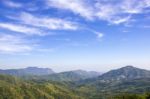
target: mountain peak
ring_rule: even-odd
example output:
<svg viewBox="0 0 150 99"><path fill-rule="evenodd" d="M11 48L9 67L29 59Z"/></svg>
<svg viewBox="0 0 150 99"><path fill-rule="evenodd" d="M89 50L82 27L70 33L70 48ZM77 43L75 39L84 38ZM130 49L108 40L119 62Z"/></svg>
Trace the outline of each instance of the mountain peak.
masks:
<svg viewBox="0 0 150 99"><path fill-rule="evenodd" d="M24 69L38 69L38 67L32 66L28 67Z"/></svg>
<svg viewBox="0 0 150 99"><path fill-rule="evenodd" d="M34 66L31 66L23 69L30 70L39 70L37 69L41 70L39 69L44 70L53 70L49 68L42 68Z"/></svg>
<svg viewBox="0 0 150 99"><path fill-rule="evenodd" d="M127 65L127 66L121 68L124 69L137 69L137 68L131 65Z"/></svg>
<svg viewBox="0 0 150 99"><path fill-rule="evenodd" d="M111 80L109 81L116 80L129 79L133 79L146 77L150 77L150 71L134 67L135 66L126 66L119 69L113 70L112 70L106 73L99 77L100 79L105 80Z"/></svg>

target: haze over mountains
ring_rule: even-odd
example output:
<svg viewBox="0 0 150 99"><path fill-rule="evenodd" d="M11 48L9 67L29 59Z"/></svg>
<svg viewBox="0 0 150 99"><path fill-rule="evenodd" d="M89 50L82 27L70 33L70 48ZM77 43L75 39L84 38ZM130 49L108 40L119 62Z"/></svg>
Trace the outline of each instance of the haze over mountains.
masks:
<svg viewBox="0 0 150 99"><path fill-rule="evenodd" d="M51 69L47 68L43 68L31 67L26 67L28 68L18 69L14 69L0 70L0 73L3 74L7 74L17 76L30 75L45 75L52 74L55 72Z"/></svg>
<svg viewBox="0 0 150 99"><path fill-rule="evenodd" d="M98 77L100 74L101 76L101 73L92 71L77 70L73 70L75 71L71 71L56 73L50 75L44 76L43 76L40 78L47 79L55 81L75 81L84 80L89 78Z"/></svg>
<svg viewBox="0 0 150 99"><path fill-rule="evenodd" d="M25 77L30 76L38 76L38 78L46 79L47 81L47 79L57 81L74 81L81 80L89 78L96 77L100 75L101 75L101 73L93 71L92 71L76 70L63 72L57 73L53 71L53 70L49 68L45 68L31 67L26 67L28 68L20 69L14 69L0 70L0 74L6 74L16 76L27 76Z"/></svg>
<svg viewBox="0 0 150 99"><path fill-rule="evenodd" d="M127 66L114 70L110 70L110 71L103 74L95 71L91 71L77 70L63 72L57 73L55 73L52 69L48 68L29 67L22 69L14 69L0 70L0 74L6 74L16 76L39 76L39 78L52 80L57 81L77 81L87 79L91 79L96 78L96 80L105 81L112 81L130 79L145 78L149 78L150 76L150 71L148 70L141 69L131 66Z"/></svg>

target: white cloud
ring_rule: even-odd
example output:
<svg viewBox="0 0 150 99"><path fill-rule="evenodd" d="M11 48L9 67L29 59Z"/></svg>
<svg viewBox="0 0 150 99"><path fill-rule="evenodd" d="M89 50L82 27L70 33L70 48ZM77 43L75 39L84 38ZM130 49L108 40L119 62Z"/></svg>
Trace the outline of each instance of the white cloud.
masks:
<svg viewBox="0 0 150 99"><path fill-rule="evenodd" d="M97 39L102 39L104 37L104 33L96 31L92 29L87 28L85 29L91 32L95 35L96 35Z"/></svg>
<svg viewBox="0 0 150 99"><path fill-rule="evenodd" d="M45 28L51 30L74 30L78 29L78 27L76 23L69 21L64 20L62 19L56 18L42 17L38 17L28 13L25 12L21 13L21 15L19 17L15 18L23 23L21 24L24 24L37 27L38 28Z"/></svg>
<svg viewBox="0 0 150 99"><path fill-rule="evenodd" d="M56 49L50 48L44 48L35 41L34 40L36 39L29 39L26 37L21 36L17 35L8 34L0 33L0 54L11 54L15 55L17 54L26 55L31 53L32 52L39 52L37 53L46 52L52 52Z"/></svg>
<svg viewBox="0 0 150 99"><path fill-rule="evenodd" d="M36 28L30 27L24 25L20 25L8 23L0 23L0 27L11 31L22 33L28 35L44 35L44 33L42 33L42 31Z"/></svg>
<svg viewBox="0 0 150 99"><path fill-rule="evenodd" d="M11 54L15 53L24 52L32 51L33 50L33 46L32 46L28 44L27 44L26 40L16 35L2 34L0 34L0 53Z"/></svg>
<svg viewBox="0 0 150 99"><path fill-rule="evenodd" d="M6 6L14 8L19 8L23 6L22 4L15 2L10 1L12 0L3 0L3 2Z"/></svg>
<svg viewBox="0 0 150 99"><path fill-rule="evenodd" d="M121 7L124 12L134 14L143 13L144 9L150 7L150 1L148 0L137 0L139 1L135 0L124 0L121 6Z"/></svg>
<svg viewBox="0 0 150 99"><path fill-rule="evenodd" d="M89 1L85 0L47 0L47 2L48 6L57 8L61 9L70 10L74 13L81 15L82 17L86 17L88 19L92 19L93 17L93 10L92 12L93 8L88 5L88 3L84 3Z"/></svg>
<svg viewBox="0 0 150 99"><path fill-rule="evenodd" d="M125 23L129 21L130 21L130 17L132 17L132 14L137 14L144 13L146 9L146 8L150 8L150 0L123 0L115 2L117 1L115 0L95 0L92 2L89 1L91 0L47 0L48 5L49 7L53 7L55 8L69 10L76 14L80 15L80 16L85 18L88 19L97 19L106 21L112 24L118 24Z"/></svg>
<svg viewBox="0 0 150 99"><path fill-rule="evenodd" d="M100 39L104 37L104 34L100 32L95 32L95 34L96 34L98 39Z"/></svg>
<svg viewBox="0 0 150 99"><path fill-rule="evenodd" d="M128 16L123 18L119 18L117 19L118 18L111 20L107 20L115 24L119 24L127 22L129 22L130 18L130 16Z"/></svg>
<svg viewBox="0 0 150 99"><path fill-rule="evenodd" d="M95 12L96 18L97 16L100 20L104 20L110 23L111 24L118 24L125 23L129 21L131 17L131 15L124 15L121 9L120 10L120 6L116 4L116 6L113 5L108 3L106 4L104 4L100 2L99 2L95 4L96 9L97 8Z"/></svg>

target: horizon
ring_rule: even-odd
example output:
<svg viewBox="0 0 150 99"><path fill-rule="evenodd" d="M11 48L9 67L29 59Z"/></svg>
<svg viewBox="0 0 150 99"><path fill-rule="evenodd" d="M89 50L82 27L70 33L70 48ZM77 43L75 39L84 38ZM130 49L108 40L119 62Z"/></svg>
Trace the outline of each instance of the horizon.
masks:
<svg viewBox="0 0 150 99"><path fill-rule="evenodd" d="M51 0L2 0L0 4L0 60L0 68L5 69L9 69L24 68L28 66L41 66L41 68L50 68L57 72L64 71L77 70L79 69L89 71L93 71L104 72L108 71L112 69L116 69L122 66L130 65L135 66L139 68L146 69L150 70L150 27L150 0L144 0L140 1L132 0L124 0L120 1L114 0Z"/></svg>
<svg viewBox="0 0 150 99"><path fill-rule="evenodd" d="M114 70L120 69L126 67L131 67L140 69L149 70L150 70L150 69L138 67L139 66L130 65L126 65L124 66L120 66L115 68L111 68L106 71L93 70L83 69L75 69L65 70L59 71L56 69L50 67L36 66L28 66L20 68L3 68L5 69L0 68L0 70L7 70L16 69L20 69L33 68L39 68L46 69L50 69L56 73L66 72L73 71L84 70L82 71L93 72L91 71L95 72L104 73Z"/></svg>

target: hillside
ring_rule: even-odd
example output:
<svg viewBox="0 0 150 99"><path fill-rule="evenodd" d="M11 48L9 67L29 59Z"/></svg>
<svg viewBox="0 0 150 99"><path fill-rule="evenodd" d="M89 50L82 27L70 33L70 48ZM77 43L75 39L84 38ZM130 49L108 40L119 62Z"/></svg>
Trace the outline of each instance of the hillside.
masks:
<svg viewBox="0 0 150 99"><path fill-rule="evenodd" d="M101 73L93 71L76 70L72 71L68 71L64 72L56 73L51 69L47 68L43 68L31 67L27 67L29 68L18 69L14 69L0 70L0 74L5 74L19 77L23 78L22 77L25 79L29 79L27 80L31 79L40 80L40 79L44 80L59 81L75 81L84 80L89 78L98 77L100 74L101 76Z"/></svg>
<svg viewBox="0 0 150 99"><path fill-rule="evenodd" d="M81 71L81 70L65 72L55 74L38 76L29 76L27 77L31 79L24 79L24 77L21 79L12 76L6 75L0 75L0 99L15 99L18 97L17 99L124 99L120 97L129 97L125 99L149 99L150 94L147 93L150 93L150 79L149 72L150 71L141 69L132 66L128 66L114 70L112 70L100 76L96 75L91 76L91 72ZM84 79L87 77L89 79ZM131 97L133 98L128 98Z"/></svg>
<svg viewBox="0 0 150 99"><path fill-rule="evenodd" d="M30 81L26 82L21 80L15 77L3 75L0 75L0 99L16 99L17 96L17 99L84 99L82 98L77 95L74 94L76 93L72 90L63 86L64 85L58 85L53 83L49 83L47 82L43 83L29 82Z"/></svg>
<svg viewBox="0 0 150 99"><path fill-rule="evenodd" d="M114 79L114 81L118 80L116 81L123 80L133 79L142 78L149 78L150 76L150 71L142 69L137 68L132 66L126 66L119 69L113 70L112 70L108 72L103 74L104 75L99 76L99 80L108 81L106 80L113 81Z"/></svg>
<svg viewBox="0 0 150 99"><path fill-rule="evenodd" d="M82 92L86 95L89 95L90 93L91 99L100 99L97 97L101 97L105 95L103 94L107 94L107 96L112 95L124 93L130 93L134 94L135 93L137 94L146 92L150 92L150 71L142 69L137 68L132 66L127 66L118 69L109 71L98 77L97 78L87 79L80 84L77 89L77 90ZM93 98L94 97L96 98Z"/></svg>
<svg viewBox="0 0 150 99"><path fill-rule="evenodd" d="M65 72L57 73L50 75L45 76L41 76L42 79L56 81L77 81L84 80L90 78L97 77L101 74L100 73L92 71L87 72L89 71L87 71L79 70L75 70L73 71L69 71Z"/></svg>

